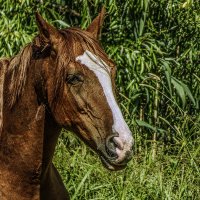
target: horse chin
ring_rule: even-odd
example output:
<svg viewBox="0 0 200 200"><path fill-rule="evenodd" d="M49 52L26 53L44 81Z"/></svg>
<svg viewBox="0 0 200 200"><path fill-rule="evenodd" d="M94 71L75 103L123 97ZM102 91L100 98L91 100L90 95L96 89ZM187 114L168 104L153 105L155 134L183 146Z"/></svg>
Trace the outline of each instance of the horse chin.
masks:
<svg viewBox="0 0 200 200"><path fill-rule="evenodd" d="M128 165L125 164L121 165L117 165L113 164L106 159L105 157L101 156L100 157L102 162L104 166L108 169L112 171L118 171L123 169Z"/></svg>

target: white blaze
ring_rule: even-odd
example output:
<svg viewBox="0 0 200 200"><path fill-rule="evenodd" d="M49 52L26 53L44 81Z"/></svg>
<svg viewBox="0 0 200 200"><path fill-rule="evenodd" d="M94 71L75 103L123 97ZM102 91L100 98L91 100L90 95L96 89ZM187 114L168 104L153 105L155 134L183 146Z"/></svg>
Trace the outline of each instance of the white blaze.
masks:
<svg viewBox="0 0 200 200"><path fill-rule="evenodd" d="M87 67L94 72L94 73L98 79L102 87L109 106L112 112L114 123L112 127L114 133L118 133L120 137L116 137L116 140L121 147L121 148L125 150L123 151L130 150L129 148L131 148L133 140L131 132L124 119L117 103L114 96L112 88L112 84L110 76L110 70L108 66L103 60L92 53L90 51L86 50L83 55L76 57L76 61L80 61L79 62ZM119 148L118 151L120 151Z"/></svg>

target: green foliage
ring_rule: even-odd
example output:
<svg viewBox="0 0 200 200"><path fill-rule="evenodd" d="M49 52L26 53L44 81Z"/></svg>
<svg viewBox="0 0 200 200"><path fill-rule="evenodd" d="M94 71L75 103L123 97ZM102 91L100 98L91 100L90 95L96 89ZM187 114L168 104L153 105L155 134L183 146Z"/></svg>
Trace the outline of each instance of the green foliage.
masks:
<svg viewBox="0 0 200 200"><path fill-rule="evenodd" d="M200 143L200 66L199 62L200 50L200 6L199 1L191 0L128 0L124 1L110 0L77 0L71 1L57 0L53 1L49 0L0 0L0 56L12 56L16 53L37 34L34 13L37 9L50 22L57 27L64 28L71 26L80 26L85 29L91 21L104 4L107 10L107 15L103 29L101 43L107 53L115 62L118 70L117 75L117 91L121 108L135 138L135 156L126 170L122 172L111 173L102 168L96 156L79 141L66 132L60 137L56 152L55 162L73 199L128 199L200 199L199 193L200 177L199 171Z"/></svg>

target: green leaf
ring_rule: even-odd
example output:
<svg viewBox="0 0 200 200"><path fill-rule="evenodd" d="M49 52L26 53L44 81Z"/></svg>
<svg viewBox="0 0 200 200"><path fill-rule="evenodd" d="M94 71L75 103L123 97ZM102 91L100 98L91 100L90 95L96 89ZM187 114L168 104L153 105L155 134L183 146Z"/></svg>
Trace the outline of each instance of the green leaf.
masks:
<svg viewBox="0 0 200 200"><path fill-rule="evenodd" d="M156 131L156 127L155 127L144 121L138 120L136 120L136 123L140 126L145 127L154 131Z"/></svg>
<svg viewBox="0 0 200 200"><path fill-rule="evenodd" d="M172 77L171 81L172 79L172 84L173 84L178 94L182 101L183 107L185 107L186 101L186 97L185 92L182 86L178 80L176 78Z"/></svg>
<svg viewBox="0 0 200 200"><path fill-rule="evenodd" d="M168 85L170 94L171 98L172 97L172 93L171 78L171 68L170 68L168 63L166 61L162 60L162 65L163 63L164 70Z"/></svg>
<svg viewBox="0 0 200 200"><path fill-rule="evenodd" d="M190 90L186 84L185 84L181 81L179 81L183 88L185 92L194 105L195 107L196 103L195 100Z"/></svg>
<svg viewBox="0 0 200 200"><path fill-rule="evenodd" d="M61 20L55 20L55 22L58 22L62 27L67 28L65 27L70 27L70 25L65 22Z"/></svg>

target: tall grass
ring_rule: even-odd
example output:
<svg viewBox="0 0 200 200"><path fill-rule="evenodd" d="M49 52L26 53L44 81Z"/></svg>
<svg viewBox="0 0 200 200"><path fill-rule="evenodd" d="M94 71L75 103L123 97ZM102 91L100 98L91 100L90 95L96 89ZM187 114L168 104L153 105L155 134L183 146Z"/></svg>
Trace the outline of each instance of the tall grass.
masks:
<svg viewBox="0 0 200 200"><path fill-rule="evenodd" d="M108 12L102 32L101 43L110 57L115 61L117 68L117 90L120 104L127 122L133 133L136 142L134 148L135 155L127 169L121 172L109 172L102 167L96 155L70 133L64 131L59 140L54 161L60 172L66 185L70 192L72 199L124 199L128 200L137 199L200 199L200 193L199 189L200 181L200 70L199 58L200 54L200 5L198 1L188 0L128 0L124 1L110 0L82 0L66 1L62 0L50 1L35 0L31 1L27 0L0 0L0 56L11 56L15 54L37 34L37 30L33 13L38 10L54 25L61 28L72 26L80 26L85 29L104 4Z"/></svg>
<svg viewBox="0 0 200 200"><path fill-rule="evenodd" d="M64 132L58 143L54 162L62 175L63 180L70 192L72 199L93 200L119 200L154 199L170 199L172 200L177 199L184 200L193 199L198 200L200 197L200 179L199 168L195 160L197 161L199 149L194 149L193 144L187 143L179 149L178 149L176 154L164 151L160 148L155 161L150 150L146 148L139 153L136 154L126 169L120 172L110 172L103 167L96 155L96 154L89 150L83 143L76 139L75 139L73 134Z"/></svg>

